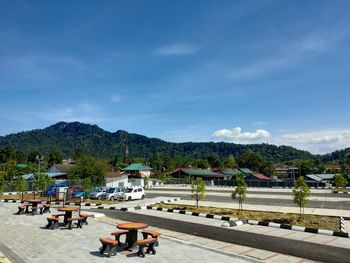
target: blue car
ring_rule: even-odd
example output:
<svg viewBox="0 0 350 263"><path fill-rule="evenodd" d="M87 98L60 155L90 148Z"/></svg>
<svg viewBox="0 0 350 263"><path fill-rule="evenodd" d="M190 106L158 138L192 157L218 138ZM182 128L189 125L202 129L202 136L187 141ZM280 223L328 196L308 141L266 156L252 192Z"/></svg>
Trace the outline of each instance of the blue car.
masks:
<svg viewBox="0 0 350 263"><path fill-rule="evenodd" d="M56 196L56 192L58 188L63 187L67 187L66 185L60 184L58 185L54 185L49 187L44 191L44 195L47 196L52 196L50 197Z"/></svg>
<svg viewBox="0 0 350 263"><path fill-rule="evenodd" d="M88 195L89 193L84 191L83 189L77 186L74 186L69 188L71 190L72 196L73 197L83 197Z"/></svg>

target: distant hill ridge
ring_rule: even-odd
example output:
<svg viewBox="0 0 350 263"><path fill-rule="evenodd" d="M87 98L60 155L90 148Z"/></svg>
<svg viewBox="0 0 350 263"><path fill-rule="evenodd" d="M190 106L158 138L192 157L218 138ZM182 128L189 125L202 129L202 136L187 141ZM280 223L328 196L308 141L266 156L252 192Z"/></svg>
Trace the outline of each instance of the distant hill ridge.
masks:
<svg viewBox="0 0 350 263"><path fill-rule="evenodd" d="M306 151L299 150L289 146L278 146L267 144L254 144L246 145L230 143L199 142L171 143L156 138L152 138L119 130L113 133L104 130L97 126L78 122L59 122L46 128L27 131L0 137L0 147L9 144L22 151L27 154L36 150L47 156L52 150L61 150L66 158L73 156L74 152L78 149L89 155L102 158L110 158L116 155L124 155L126 143L128 145L130 157L149 157L155 153L166 154L171 156L186 155L196 158L204 158L213 154L217 154L221 157L236 156L248 149L252 150L268 160L275 162L289 161L295 159L312 159L319 158L333 160L344 156L345 150L339 151L329 154L321 156L314 155Z"/></svg>

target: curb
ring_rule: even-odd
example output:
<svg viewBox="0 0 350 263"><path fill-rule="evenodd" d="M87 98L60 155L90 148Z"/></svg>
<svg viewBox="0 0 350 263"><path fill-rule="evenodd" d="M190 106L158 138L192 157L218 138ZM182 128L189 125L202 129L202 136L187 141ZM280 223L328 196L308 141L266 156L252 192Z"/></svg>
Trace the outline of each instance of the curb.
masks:
<svg viewBox="0 0 350 263"><path fill-rule="evenodd" d="M313 228L297 226L294 226L286 224L281 224L272 222L268 222L253 220L239 220L236 218L232 218L225 216L220 216L211 214L207 214L176 209L170 209L157 207L147 206L147 209L161 211L166 212L170 212L188 215L194 216L198 216L208 218L226 221L230 222L230 226L239 226L244 224L257 225L291 230L316 234L320 234L339 237L350 238L350 233L333 231L329 230Z"/></svg>
<svg viewBox="0 0 350 263"><path fill-rule="evenodd" d="M142 206L138 205L131 207L122 207L108 206L110 205L104 206L100 203L87 203L71 202L66 202L63 204L68 205L73 205L77 206L81 205L83 208L83 206L87 206L89 207L93 206L97 207L97 209L119 210L120 211L132 211L144 209L147 209L147 205L148 206L155 203L150 203ZM20 200L8 199L1 199L0 202L11 203L21 203L21 201ZM181 198L172 198L174 199L170 199L163 201L159 202L161 203L170 203L172 202L181 200ZM54 201L50 204L60 205L64 202Z"/></svg>
<svg viewBox="0 0 350 263"><path fill-rule="evenodd" d="M147 209L152 210L160 211L164 212L177 213L187 215L195 216L212 219L220 220L225 221L230 223L230 226L239 226L247 223L248 220L238 220L238 218L233 218L226 216L222 216L211 214L207 214L195 212L185 211L187 210L171 209L157 207L147 206Z"/></svg>
<svg viewBox="0 0 350 263"><path fill-rule="evenodd" d="M295 226L287 224L281 224L272 222L268 222L253 220L248 220L247 223L251 225L257 225L271 227L284 229L311 233L316 234L320 234L339 237L350 238L350 234L345 232L340 232L322 229L312 228L307 227Z"/></svg>

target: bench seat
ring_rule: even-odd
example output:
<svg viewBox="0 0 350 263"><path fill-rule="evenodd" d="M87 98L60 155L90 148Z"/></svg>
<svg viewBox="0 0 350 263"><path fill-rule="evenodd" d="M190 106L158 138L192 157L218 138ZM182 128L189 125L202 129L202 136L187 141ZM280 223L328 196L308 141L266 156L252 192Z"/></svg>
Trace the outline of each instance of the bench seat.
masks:
<svg viewBox="0 0 350 263"><path fill-rule="evenodd" d="M137 255L141 257L145 257L144 247L148 246L146 253L151 253L155 255L156 253L155 249L154 248L155 243L157 242L157 238L146 238L148 239L137 240L136 244L139 246L139 251L138 249Z"/></svg>
<svg viewBox="0 0 350 263"><path fill-rule="evenodd" d="M82 222L83 218L79 217L75 217L73 218L68 218L67 220L69 225L68 226L69 229L72 229L72 225L73 221L77 221L77 228L82 228Z"/></svg>
<svg viewBox="0 0 350 263"><path fill-rule="evenodd" d="M157 239L155 243L155 246L159 246L159 243L158 238L161 234L158 232L147 230L143 230L142 233L144 239L147 239L149 235L150 236L153 238L156 238Z"/></svg>
<svg viewBox="0 0 350 263"><path fill-rule="evenodd" d="M82 223L88 225L87 217L88 219L89 215L87 214L81 214L79 215L82 219L83 217Z"/></svg>
<svg viewBox="0 0 350 263"><path fill-rule="evenodd" d="M109 257L112 255L110 254L116 255L117 253L116 249L118 244L118 241L114 240L110 238L104 237L106 238L101 238L99 239L102 244L102 247L100 249L100 254L104 254L104 253L107 249L107 257Z"/></svg>
<svg viewBox="0 0 350 263"><path fill-rule="evenodd" d="M127 230L122 230L115 232L111 233L112 236L115 236L115 240L118 241L118 245L120 246L121 245L120 240L120 236L124 234L126 235L129 231Z"/></svg>
<svg viewBox="0 0 350 263"><path fill-rule="evenodd" d="M58 227L58 223L59 219L56 217L48 217L47 219L48 223L46 227L46 228L50 228L50 226L52 230Z"/></svg>

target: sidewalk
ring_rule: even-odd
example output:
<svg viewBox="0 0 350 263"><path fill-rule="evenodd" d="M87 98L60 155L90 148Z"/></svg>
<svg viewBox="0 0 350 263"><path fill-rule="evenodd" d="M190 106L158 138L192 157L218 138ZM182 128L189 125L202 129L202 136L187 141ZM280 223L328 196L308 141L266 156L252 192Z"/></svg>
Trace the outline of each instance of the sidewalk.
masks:
<svg viewBox="0 0 350 263"><path fill-rule="evenodd" d="M258 194L250 193L246 194L247 199L248 198L253 198L274 199L293 200L293 194L287 195L279 195L273 192L270 194ZM308 197L308 200L313 201L335 202L344 201L349 201L350 203L350 196L348 195L339 195L339 197L330 197L312 196L312 195ZM158 190L157 188L156 190L152 189L151 193L155 195L155 193L160 195L165 194L169 194L169 192L174 195L180 195L187 194L191 195L190 189L188 192L180 191ZM226 192L210 192L208 191L204 194L207 196L223 196L230 197L232 193Z"/></svg>
<svg viewBox="0 0 350 263"><path fill-rule="evenodd" d="M61 229L51 230L44 228L47 223L46 218L50 214L30 216L32 215L13 215L18 210L16 203L0 203L0 251L13 263L35 263L44 262L67 263L95 263L99 262L112 263L127 263L152 262L156 263L173 262L194 262L200 260L203 262L235 262L242 263L257 262L256 260L232 254L225 253L202 247L185 242L172 238L167 238L165 233L161 232L162 236L159 239L160 246L156 247L157 255L148 255L144 258L140 258L134 255L136 251L131 252L122 250L115 256L109 258L100 255L98 250L101 245L99 241L99 237L111 237L110 233L116 230L115 224L123 221L115 220L111 221L91 218L89 218L89 225L84 225L82 229L73 228L73 230ZM57 213L56 209L52 209L52 213Z"/></svg>
<svg viewBox="0 0 350 263"><path fill-rule="evenodd" d="M262 211L276 212L287 213L299 213L299 208L297 207L277 206L263 205L247 204L243 204L243 209L247 210ZM350 217L350 211L348 210L329 209L315 208L311 208L305 207L305 214L310 214L330 216L335 216ZM238 205L237 201L232 201L232 203L213 202L207 201L200 201L199 204L201 206L213 207L222 208L227 208L238 209ZM191 200L180 200L178 201L172 202L172 204L185 205L195 205L195 201Z"/></svg>

